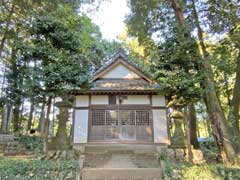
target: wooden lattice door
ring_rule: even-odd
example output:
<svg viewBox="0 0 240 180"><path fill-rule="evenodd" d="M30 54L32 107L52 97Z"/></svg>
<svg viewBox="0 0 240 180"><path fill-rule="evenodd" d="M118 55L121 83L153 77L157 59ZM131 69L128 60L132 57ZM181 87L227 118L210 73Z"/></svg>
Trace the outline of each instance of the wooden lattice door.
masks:
<svg viewBox="0 0 240 180"><path fill-rule="evenodd" d="M119 112L120 118L119 117L120 129L120 137L118 137L122 140L136 140L136 126L135 115L135 111L133 110L122 110Z"/></svg>
<svg viewBox="0 0 240 180"><path fill-rule="evenodd" d="M90 131L89 135L90 141L142 141L147 142L152 141L152 127L150 114L150 110L91 110L91 118Z"/></svg>
<svg viewBox="0 0 240 180"><path fill-rule="evenodd" d="M110 140L117 140L119 139L120 131L119 114L117 110L109 110L107 111L106 112L106 118L105 135L105 139Z"/></svg>

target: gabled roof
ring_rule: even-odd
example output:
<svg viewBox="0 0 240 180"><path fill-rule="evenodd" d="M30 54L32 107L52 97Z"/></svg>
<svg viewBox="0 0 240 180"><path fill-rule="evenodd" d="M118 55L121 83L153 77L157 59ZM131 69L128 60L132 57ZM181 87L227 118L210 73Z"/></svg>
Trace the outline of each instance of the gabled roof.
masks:
<svg viewBox="0 0 240 180"><path fill-rule="evenodd" d="M121 50L119 50L119 52L115 54L109 62L94 73L93 78L89 81L92 82L99 78L108 72L114 67L115 67L119 64L121 64L123 65L135 73L143 79L147 81L148 82L152 82L152 81L149 76L145 73L135 64L128 60L129 59L127 55Z"/></svg>

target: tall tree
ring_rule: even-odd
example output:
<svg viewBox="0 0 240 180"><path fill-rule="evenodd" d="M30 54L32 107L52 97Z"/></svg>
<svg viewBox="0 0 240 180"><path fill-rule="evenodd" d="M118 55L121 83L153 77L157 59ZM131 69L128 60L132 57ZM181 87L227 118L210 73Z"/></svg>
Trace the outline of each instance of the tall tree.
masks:
<svg viewBox="0 0 240 180"><path fill-rule="evenodd" d="M225 116L223 112L218 98L216 93L211 65L209 60L204 41L205 40L201 39L202 32L197 23L193 24L194 20L197 20L195 15L195 19L189 15L190 13L185 8L183 13L182 7L185 5L186 7L185 1L178 2L174 0L167 1L153 1L149 2L141 1L136 3L135 1L131 1L131 5L132 13L128 18L128 24L132 34L139 36L141 40L145 41L152 38L153 34L154 35L161 38L155 39L155 41L163 42L168 41L167 37L171 36L171 32L176 31L173 29L180 29L183 38L181 39L185 42L192 44L188 48L191 57L189 61L197 66L197 71L203 73L202 78L204 79L200 84L203 90L203 94L214 133L217 142L219 146L219 149L223 158L227 156L227 160L234 161L237 159L236 153L233 147L233 143L231 138L230 131ZM203 52L203 59L201 54L198 49L197 40L193 38L192 33L195 26L198 31L200 46ZM185 15L190 18L186 19L185 20ZM175 53L177 56L179 55Z"/></svg>
<svg viewBox="0 0 240 180"><path fill-rule="evenodd" d="M204 95L205 93L205 98L208 112L213 125L213 128L215 135L216 140L219 146L222 158L230 161L235 162L237 161L237 155L234 149L233 142L231 142L230 130L228 127L226 119L221 107L220 103L215 90L213 75L210 63L208 58L208 54L206 50L206 47L202 38L202 31L200 27L201 26L197 26L198 32L198 36L200 41L200 45L202 49L204 59L201 59L200 65L200 69L204 71L204 81L202 84L205 90ZM185 34L186 38L191 38L191 34L189 30L186 22L181 8L178 3L174 0L170 0L171 5L173 9L177 20L182 27L184 31L182 32ZM202 58L201 57L199 53L199 58Z"/></svg>

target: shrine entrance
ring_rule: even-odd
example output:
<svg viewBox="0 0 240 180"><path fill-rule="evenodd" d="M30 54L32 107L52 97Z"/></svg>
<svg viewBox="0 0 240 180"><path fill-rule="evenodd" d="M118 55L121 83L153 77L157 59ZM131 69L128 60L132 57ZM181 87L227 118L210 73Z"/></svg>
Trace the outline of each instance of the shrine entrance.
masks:
<svg viewBox="0 0 240 180"><path fill-rule="evenodd" d="M119 141L124 142L152 142L152 120L150 110L134 110L136 109L130 110L121 109L101 110L97 109L90 111L90 124L89 129L90 133L89 134L89 138L90 142L100 141L119 142Z"/></svg>

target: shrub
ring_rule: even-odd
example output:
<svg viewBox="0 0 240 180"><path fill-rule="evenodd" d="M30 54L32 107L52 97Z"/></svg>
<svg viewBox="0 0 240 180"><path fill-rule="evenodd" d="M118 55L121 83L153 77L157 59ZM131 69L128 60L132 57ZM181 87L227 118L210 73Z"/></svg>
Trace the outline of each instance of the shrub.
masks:
<svg viewBox="0 0 240 180"><path fill-rule="evenodd" d="M64 179L70 179L75 180L76 178L77 165L77 161L59 161L43 160L23 159L0 157L0 179L3 180L30 180L34 179L38 180L42 180L49 179L47 180Z"/></svg>
<svg viewBox="0 0 240 180"><path fill-rule="evenodd" d="M23 144L25 145L23 146L25 146L27 150L32 151L36 153L41 153L43 148L43 143L41 138L36 136L32 136L22 135L20 134L16 136L16 140Z"/></svg>
<svg viewBox="0 0 240 180"><path fill-rule="evenodd" d="M210 141L208 142L201 142L199 143L202 151L203 151L205 157L207 161L212 162L217 160L218 158L218 149L215 142L214 141Z"/></svg>

